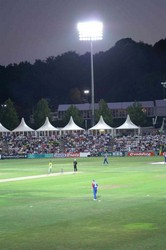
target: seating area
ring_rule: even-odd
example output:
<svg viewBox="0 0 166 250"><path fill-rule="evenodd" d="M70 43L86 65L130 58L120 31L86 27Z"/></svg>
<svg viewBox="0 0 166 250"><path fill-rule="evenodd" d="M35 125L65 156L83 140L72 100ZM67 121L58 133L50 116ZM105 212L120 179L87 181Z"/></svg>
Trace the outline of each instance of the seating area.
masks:
<svg viewBox="0 0 166 250"><path fill-rule="evenodd" d="M1 152L4 154L12 155L23 154L46 154L50 153L59 152L60 150L60 145L59 138L54 136L48 137L43 136L35 137L37 136L33 136L17 135L19 136L13 135L6 135L8 136L3 136L1 142Z"/></svg>
<svg viewBox="0 0 166 250"><path fill-rule="evenodd" d="M1 154L15 155L22 154L43 154L56 153L79 152L89 152L93 155L97 155L101 153L106 151L111 152L127 152L131 151L136 152L154 151L158 154L160 150L166 150L166 134L159 135L157 134L138 135L132 136L130 135L118 137L113 138L111 134L98 134L94 135L90 133L84 131L82 132L68 133L64 133L62 136L58 135L47 136L25 135L14 135L16 134L3 135L1 139L0 150Z"/></svg>

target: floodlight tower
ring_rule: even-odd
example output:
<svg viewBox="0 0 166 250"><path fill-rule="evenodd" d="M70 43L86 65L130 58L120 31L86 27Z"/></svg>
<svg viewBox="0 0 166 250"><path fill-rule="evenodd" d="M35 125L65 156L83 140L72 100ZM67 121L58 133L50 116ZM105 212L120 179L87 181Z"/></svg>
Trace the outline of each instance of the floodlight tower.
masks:
<svg viewBox="0 0 166 250"><path fill-rule="evenodd" d="M86 41L90 41L91 48L90 52L91 58L91 101L92 117L91 122L93 127L94 125L94 120L95 122L94 115L95 106L94 99L94 73L93 56L93 41L102 40L103 36L103 25L101 22L97 21L92 21L88 22L80 22L77 24L77 28L79 33L79 40Z"/></svg>

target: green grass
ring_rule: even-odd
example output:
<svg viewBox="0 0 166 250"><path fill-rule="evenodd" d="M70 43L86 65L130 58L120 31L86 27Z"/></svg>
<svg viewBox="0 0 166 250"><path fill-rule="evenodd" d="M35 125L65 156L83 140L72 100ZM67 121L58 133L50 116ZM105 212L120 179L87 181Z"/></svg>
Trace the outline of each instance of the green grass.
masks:
<svg viewBox="0 0 166 250"><path fill-rule="evenodd" d="M159 162L164 161L162 157L113 157L109 159L109 165L102 165L102 158L86 158L78 159L78 173L69 175L61 174L57 176L50 176L42 178L0 183L0 249L3 250L67 250L96 250L164 250L166 245L166 165L156 164L150 164L153 162ZM48 170L48 159L23 159L19 160L0 160L0 180L4 179L47 174ZM60 173L62 168L64 172L73 172L73 168L72 159L53 159L53 173ZM92 179L96 179L99 185L98 196L98 201L93 201L91 186Z"/></svg>

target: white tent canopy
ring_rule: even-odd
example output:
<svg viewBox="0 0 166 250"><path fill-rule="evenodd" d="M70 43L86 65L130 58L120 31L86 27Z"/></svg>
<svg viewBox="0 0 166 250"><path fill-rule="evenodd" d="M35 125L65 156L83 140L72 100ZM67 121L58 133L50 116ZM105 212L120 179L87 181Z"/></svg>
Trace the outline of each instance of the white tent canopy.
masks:
<svg viewBox="0 0 166 250"><path fill-rule="evenodd" d="M97 124L88 130L113 130L113 128L106 124L105 121L104 121L102 116L100 116L100 118Z"/></svg>
<svg viewBox="0 0 166 250"><path fill-rule="evenodd" d="M48 117L46 117L45 123L39 128L35 131L41 132L39 131L57 131L59 130L52 125L51 124Z"/></svg>
<svg viewBox="0 0 166 250"><path fill-rule="evenodd" d="M129 115L127 115L126 121L120 126L115 129L118 130L135 130L133 131L138 130L138 135L140 132L140 127L136 126L131 120Z"/></svg>
<svg viewBox="0 0 166 250"><path fill-rule="evenodd" d="M11 132L6 128L5 128L0 122L0 133L4 133Z"/></svg>
<svg viewBox="0 0 166 250"><path fill-rule="evenodd" d="M115 129L139 129L139 127L134 124L131 120L129 115L127 115L126 121L120 126Z"/></svg>
<svg viewBox="0 0 166 250"><path fill-rule="evenodd" d="M85 130L74 123L76 122L74 122L72 117L73 116L71 116L69 121L67 125L63 128L62 127L61 131L75 131L78 130L76 131L81 130Z"/></svg>
<svg viewBox="0 0 166 250"><path fill-rule="evenodd" d="M17 127L13 130L11 131L14 132L30 132L35 131L29 127L25 122L24 118L22 118L20 123L18 127Z"/></svg>

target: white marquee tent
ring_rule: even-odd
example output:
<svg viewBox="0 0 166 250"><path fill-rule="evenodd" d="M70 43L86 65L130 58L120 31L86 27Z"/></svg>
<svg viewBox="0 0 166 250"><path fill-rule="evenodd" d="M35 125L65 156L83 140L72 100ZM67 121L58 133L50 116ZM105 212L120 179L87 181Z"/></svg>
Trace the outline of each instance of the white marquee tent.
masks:
<svg viewBox="0 0 166 250"><path fill-rule="evenodd" d="M136 126L131 120L129 115L127 115L126 121L120 126L115 129L118 130L137 130L139 134L140 132L140 127Z"/></svg>
<svg viewBox="0 0 166 250"><path fill-rule="evenodd" d="M61 131L78 131L85 130L74 123L76 122L74 122L72 117L72 116L71 116L69 121L67 125L63 128L62 127Z"/></svg>
<svg viewBox="0 0 166 250"><path fill-rule="evenodd" d="M0 123L0 133L7 133L11 131L6 128Z"/></svg>
<svg viewBox="0 0 166 250"><path fill-rule="evenodd" d="M17 126L19 127L17 127L13 130L11 131L14 132L33 132L34 130L28 126L25 122L24 118L22 118L20 124Z"/></svg>
<svg viewBox="0 0 166 250"><path fill-rule="evenodd" d="M47 132L52 131L50 132L56 131L60 131L58 129L53 126L50 122L48 117L46 117L45 123L39 128L35 131L40 132Z"/></svg>
<svg viewBox="0 0 166 250"><path fill-rule="evenodd" d="M102 116L100 116L100 118L97 124L89 129L90 131L93 130L112 130L113 132L113 128L106 124Z"/></svg>

